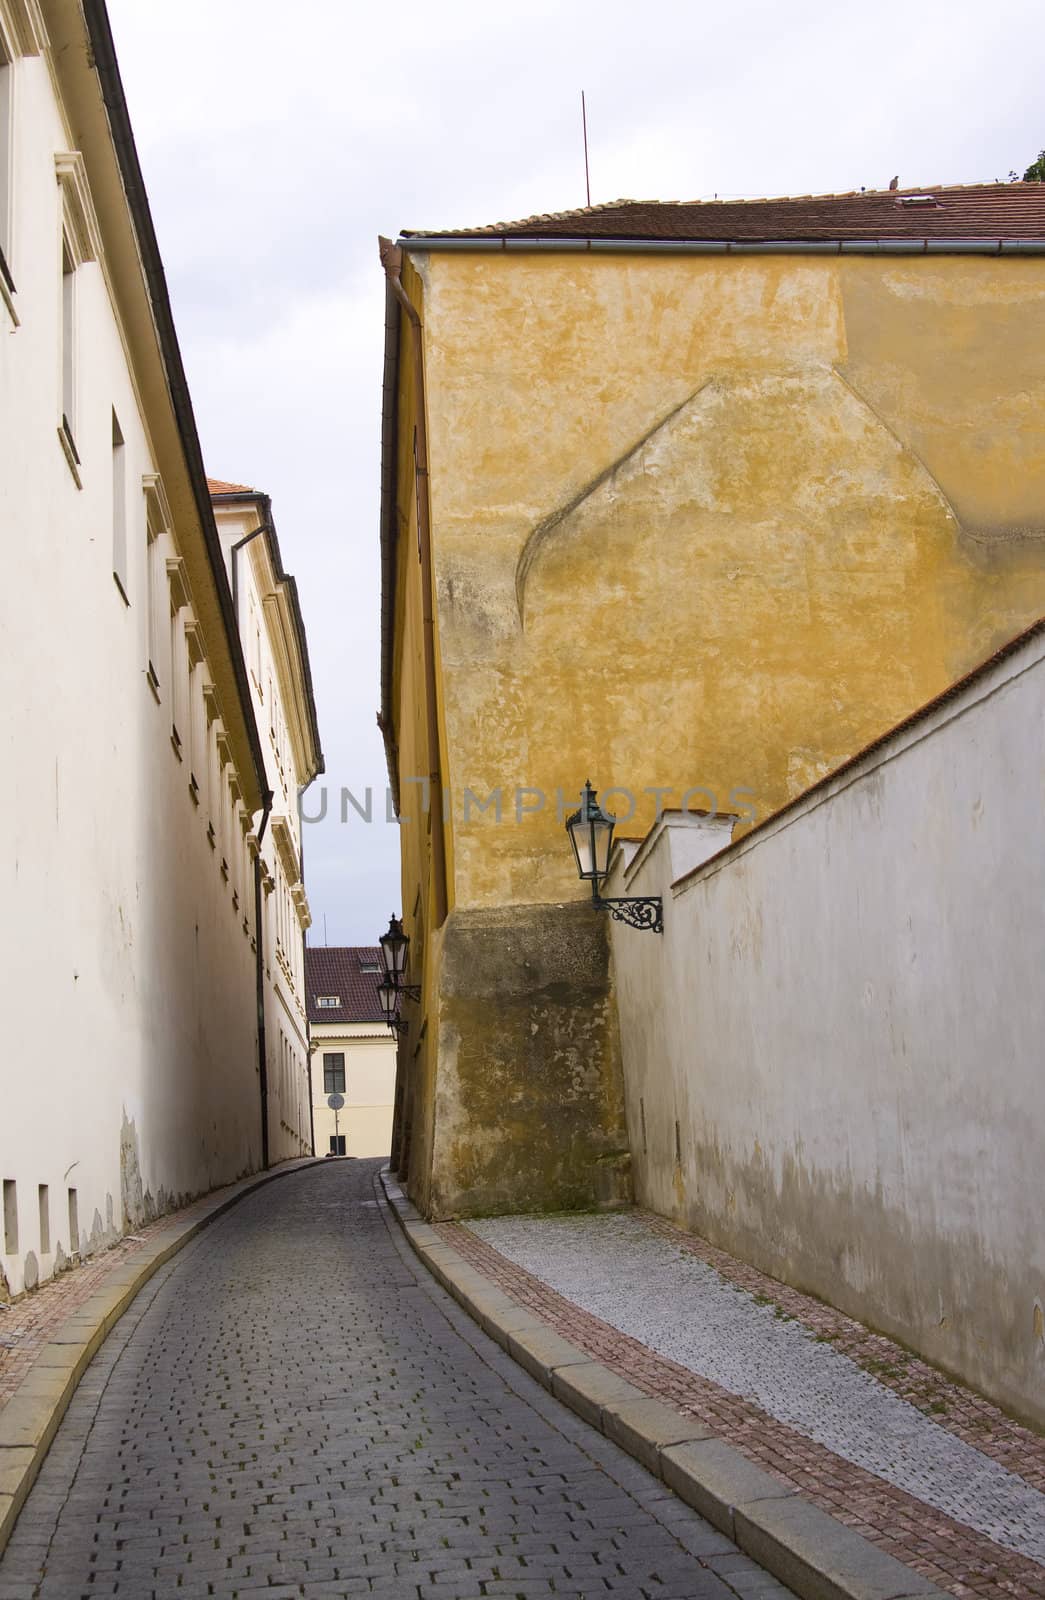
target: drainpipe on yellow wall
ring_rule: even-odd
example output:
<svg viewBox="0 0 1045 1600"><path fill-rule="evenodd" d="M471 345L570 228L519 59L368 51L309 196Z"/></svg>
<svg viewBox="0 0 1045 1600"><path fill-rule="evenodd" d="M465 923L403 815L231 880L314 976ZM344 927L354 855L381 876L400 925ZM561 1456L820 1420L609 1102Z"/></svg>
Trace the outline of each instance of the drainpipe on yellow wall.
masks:
<svg viewBox="0 0 1045 1600"><path fill-rule="evenodd" d="M448 904L442 780L437 700L433 569L430 514L422 326L419 314L401 283L402 250L385 238L379 242L381 259L388 282L410 326L417 383L415 439L415 470L418 481L417 510L421 571L426 738L428 748L430 799L432 818L431 837L435 926L441 926L447 914Z"/></svg>

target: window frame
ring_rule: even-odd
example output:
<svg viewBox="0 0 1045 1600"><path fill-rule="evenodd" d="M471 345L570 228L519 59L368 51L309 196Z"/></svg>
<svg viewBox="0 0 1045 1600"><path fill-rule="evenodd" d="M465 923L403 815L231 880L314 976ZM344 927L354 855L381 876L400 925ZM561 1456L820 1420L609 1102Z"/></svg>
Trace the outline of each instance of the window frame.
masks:
<svg viewBox="0 0 1045 1600"><path fill-rule="evenodd" d="M116 410L112 408L112 567L114 581L125 604L130 607L129 558L128 534L129 522L127 492L127 446Z"/></svg>
<svg viewBox="0 0 1045 1600"><path fill-rule="evenodd" d="M14 173L14 115L15 81L14 69L16 54L0 23L0 293L17 327L19 321L15 308L13 297L17 292L12 269L13 247Z"/></svg>
<svg viewBox="0 0 1045 1600"><path fill-rule="evenodd" d="M330 1052L326 1050L323 1054L323 1067L324 1095L345 1094L346 1076L345 1051Z"/></svg>

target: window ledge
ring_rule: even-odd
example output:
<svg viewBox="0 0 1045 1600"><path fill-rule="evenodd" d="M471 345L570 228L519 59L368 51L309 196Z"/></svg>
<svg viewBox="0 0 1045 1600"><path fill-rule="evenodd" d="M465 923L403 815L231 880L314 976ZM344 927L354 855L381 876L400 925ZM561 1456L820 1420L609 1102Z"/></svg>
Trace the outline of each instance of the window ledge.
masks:
<svg viewBox="0 0 1045 1600"><path fill-rule="evenodd" d="M130 607L131 603L126 589L123 582L118 574L114 570L113 575L113 580L126 607Z"/></svg>
<svg viewBox="0 0 1045 1600"><path fill-rule="evenodd" d="M150 690L157 704L160 703L159 680L154 667L150 661L145 670L145 676Z"/></svg>
<svg viewBox="0 0 1045 1600"><path fill-rule="evenodd" d="M57 435L71 473L77 488L82 490L83 484L79 469L80 463L71 431L64 416L62 422L57 429Z"/></svg>

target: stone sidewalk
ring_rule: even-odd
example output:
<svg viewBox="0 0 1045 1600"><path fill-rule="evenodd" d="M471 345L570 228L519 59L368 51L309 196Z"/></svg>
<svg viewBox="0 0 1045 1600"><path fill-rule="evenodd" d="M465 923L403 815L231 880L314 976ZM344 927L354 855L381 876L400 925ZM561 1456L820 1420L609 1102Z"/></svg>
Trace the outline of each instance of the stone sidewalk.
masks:
<svg viewBox="0 0 1045 1600"><path fill-rule="evenodd" d="M86 1371L0 1562L0 1600L72 1600L101 1596L292 1600L374 1593L414 1600L470 1600L479 1596L626 1596L633 1600L786 1600L787 1591L618 1448L553 1399L475 1326L417 1263L373 1191L377 1163L319 1162L251 1193L185 1246L142 1288Z"/></svg>
<svg viewBox="0 0 1045 1600"><path fill-rule="evenodd" d="M203 1222L253 1183L266 1182L311 1161L310 1157L301 1162L290 1162L208 1194L177 1211L168 1213L56 1277L46 1280L39 1288L13 1302L0 1302L0 1410L14 1396L36 1359L58 1329L123 1270L146 1261L159 1245L197 1222Z"/></svg>
<svg viewBox="0 0 1045 1600"><path fill-rule="evenodd" d="M1042 1600L1045 1594L1045 1440L890 1342L820 1303L784 1286L661 1219L638 1211L622 1215L499 1219L435 1226L435 1233L516 1302L639 1389L709 1426L753 1461L793 1485L812 1502L953 1595Z"/></svg>

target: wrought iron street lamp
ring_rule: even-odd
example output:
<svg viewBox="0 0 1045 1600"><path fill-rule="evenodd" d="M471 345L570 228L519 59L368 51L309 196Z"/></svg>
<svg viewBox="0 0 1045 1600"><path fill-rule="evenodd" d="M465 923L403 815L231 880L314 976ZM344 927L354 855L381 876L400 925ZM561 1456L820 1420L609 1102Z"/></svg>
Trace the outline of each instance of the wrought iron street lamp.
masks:
<svg viewBox="0 0 1045 1600"><path fill-rule="evenodd" d="M406 970L410 940L403 930L402 920L393 915L390 919L389 928L379 939L384 976L377 988L382 1009L387 1025L395 1031L403 1031L408 1025L400 1019L399 1010L402 996L416 1003L420 1000L420 987L405 983L403 976Z"/></svg>
<svg viewBox="0 0 1045 1600"><path fill-rule="evenodd" d="M589 780L585 785L579 809L567 818L566 824L580 878L591 883L593 906L608 910L613 918L637 929L663 933L663 909L660 897L602 897L599 892L599 884L608 874L616 818L599 807L596 793Z"/></svg>

